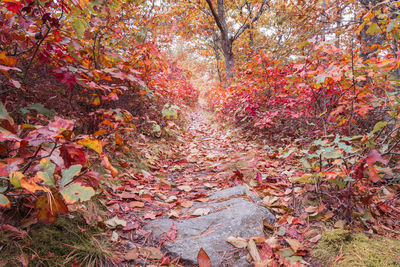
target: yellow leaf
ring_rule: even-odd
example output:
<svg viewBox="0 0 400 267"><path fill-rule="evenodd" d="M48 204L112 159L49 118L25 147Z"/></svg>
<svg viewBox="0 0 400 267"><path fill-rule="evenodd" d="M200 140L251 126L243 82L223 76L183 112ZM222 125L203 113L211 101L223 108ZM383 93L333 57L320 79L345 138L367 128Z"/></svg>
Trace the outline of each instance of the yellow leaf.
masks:
<svg viewBox="0 0 400 267"><path fill-rule="evenodd" d="M102 154L102 145L100 141L96 139L93 139L93 140L88 137L87 137L83 140L79 140L77 143L84 146L92 149L98 153L98 154Z"/></svg>
<svg viewBox="0 0 400 267"><path fill-rule="evenodd" d="M9 177L11 184L17 188L20 188L21 186L21 180L24 176L25 175L21 172L18 172L14 171L9 174Z"/></svg>
<svg viewBox="0 0 400 267"><path fill-rule="evenodd" d="M95 106L99 106L100 104L100 99L98 96L93 100L92 104Z"/></svg>
<svg viewBox="0 0 400 267"><path fill-rule="evenodd" d="M37 191L42 191L49 192L49 190L48 189L37 184L33 179L28 179L24 177L20 179L21 187L25 189L29 192L31 193L35 193Z"/></svg>
<svg viewBox="0 0 400 267"><path fill-rule="evenodd" d="M79 0L80 4L80 6L81 8L85 8L88 4L89 0Z"/></svg>

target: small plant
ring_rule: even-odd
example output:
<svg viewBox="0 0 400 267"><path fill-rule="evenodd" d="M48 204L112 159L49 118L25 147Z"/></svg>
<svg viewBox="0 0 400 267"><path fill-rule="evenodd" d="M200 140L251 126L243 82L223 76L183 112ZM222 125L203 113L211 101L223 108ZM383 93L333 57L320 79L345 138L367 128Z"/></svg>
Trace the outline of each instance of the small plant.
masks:
<svg viewBox="0 0 400 267"><path fill-rule="evenodd" d="M53 120L42 118L48 124L16 124L7 112L4 106L0 102L0 143L2 159L0 161L0 207L9 208L14 204L22 200L31 204L37 212L37 217L40 221L55 222L59 214L63 214L68 212L67 204L71 204L81 201L86 201L95 195L95 189L88 185L97 177L93 177L94 173L89 173L91 165L87 165L87 157L83 149L84 145L102 155L102 148L100 142L88 137L79 139L73 134L74 123L56 116Z"/></svg>
<svg viewBox="0 0 400 267"><path fill-rule="evenodd" d="M385 202L389 201L395 197L395 194L390 192L385 186L393 182L382 178L383 176L390 177L394 177L390 166L390 162L393 144L392 145L385 143L392 139L394 125L391 126L392 130L386 129L388 135L380 137L382 133L389 124L386 122L378 122L370 133L364 136L342 137L338 135L334 136L329 136L324 139L318 139L311 144L309 149L299 151L304 155L298 160L302 163L304 174L293 179L293 182L309 184L313 185L314 191L321 196L349 222L358 204L362 204L370 208L372 204L381 210L385 210ZM381 137L382 142L377 142ZM385 156L389 156L389 161Z"/></svg>

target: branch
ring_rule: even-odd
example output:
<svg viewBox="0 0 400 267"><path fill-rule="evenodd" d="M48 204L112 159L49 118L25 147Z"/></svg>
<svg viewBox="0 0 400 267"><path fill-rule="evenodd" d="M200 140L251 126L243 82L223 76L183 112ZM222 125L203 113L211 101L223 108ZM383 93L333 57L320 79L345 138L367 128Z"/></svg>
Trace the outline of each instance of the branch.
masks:
<svg viewBox="0 0 400 267"><path fill-rule="evenodd" d="M220 20L220 18L215 9L211 1L212 0L206 0L206 1L210 8L211 12L218 27L223 34L225 31L225 30Z"/></svg>
<svg viewBox="0 0 400 267"><path fill-rule="evenodd" d="M251 24L255 23L261 16L264 12L266 8L268 5L269 0L265 0L262 4L256 15L251 21L250 23L246 23L246 22L248 18L247 16L246 20L233 37L231 38L232 42L236 40L243 32L249 28ZM209 0L207 0L208 3Z"/></svg>

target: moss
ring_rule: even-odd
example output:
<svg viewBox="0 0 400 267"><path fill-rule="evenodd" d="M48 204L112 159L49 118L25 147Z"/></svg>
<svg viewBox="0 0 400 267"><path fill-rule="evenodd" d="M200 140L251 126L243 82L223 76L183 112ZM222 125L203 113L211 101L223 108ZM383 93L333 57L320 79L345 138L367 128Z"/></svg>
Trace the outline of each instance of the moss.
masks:
<svg viewBox="0 0 400 267"><path fill-rule="evenodd" d="M91 262L107 261L107 258L112 256L112 252L107 249L108 245L99 235L100 230L87 225L82 217L78 216L72 220L61 216L55 223L48 225L40 223L34 225L25 239L11 242L4 238L0 238L0 246L4 246L0 253L0 258L6 264L3 266L18 266L19 261L18 257L23 253L29 257L33 256L29 266L70 266L75 257L78 262L92 261ZM81 231L78 226L85 229L85 231Z"/></svg>
<svg viewBox="0 0 400 267"><path fill-rule="evenodd" d="M334 266L360 266L377 267L400 266L400 241L386 238L380 236L372 238L367 237L365 234L359 233L353 234L349 231L339 229L335 230L329 230L324 232L323 236L310 255L315 258L324 266L328 266L335 262Z"/></svg>

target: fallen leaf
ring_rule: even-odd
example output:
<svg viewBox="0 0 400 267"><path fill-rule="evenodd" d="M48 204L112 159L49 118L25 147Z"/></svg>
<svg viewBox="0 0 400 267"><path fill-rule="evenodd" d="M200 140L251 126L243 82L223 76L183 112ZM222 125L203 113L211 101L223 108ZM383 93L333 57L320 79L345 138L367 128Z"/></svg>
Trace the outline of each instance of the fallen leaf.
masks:
<svg viewBox="0 0 400 267"><path fill-rule="evenodd" d="M280 246L279 244L279 240L275 237L271 237L266 240L265 241L266 244L273 249L275 249L279 247Z"/></svg>
<svg viewBox="0 0 400 267"><path fill-rule="evenodd" d="M261 262L261 258L255 243L254 240L251 239L248 243L247 248L254 262Z"/></svg>
<svg viewBox="0 0 400 267"><path fill-rule="evenodd" d="M166 235L167 235L168 239L172 241L176 239L177 237L177 229L175 225L173 224L172 224L169 230Z"/></svg>
<svg viewBox="0 0 400 267"><path fill-rule="evenodd" d="M298 240L289 238L285 238L285 241L289 244L293 251L297 252L299 250L303 248L303 246Z"/></svg>
<svg viewBox="0 0 400 267"><path fill-rule="evenodd" d="M99 154L101 155L102 153L102 145L100 141L96 139L91 139L88 137L87 137L83 140L81 140L77 141L77 143L86 147L90 148L95 151Z"/></svg>
<svg viewBox="0 0 400 267"><path fill-rule="evenodd" d="M322 235L320 234L317 235L312 238L308 240L311 242L314 242L315 243L319 241L321 239Z"/></svg>
<svg viewBox="0 0 400 267"><path fill-rule="evenodd" d="M139 249L139 253L144 257L157 260L161 259L163 256L163 254L160 249L153 247L143 247Z"/></svg>
<svg viewBox="0 0 400 267"><path fill-rule="evenodd" d="M130 208L142 208L146 205L142 202L138 201L133 201L128 204Z"/></svg>
<svg viewBox="0 0 400 267"><path fill-rule="evenodd" d="M176 187L180 190L187 192L189 192L193 189L189 186L187 185L184 185Z"/></svg>
<svg viewBox="0 0 400 267"><path fill-rule="evenodd" d="M127 260L137 260L139 257L139 253L138 248L135 248L130 250L125 254L124 258Z"/></svg>
<svg viewBox="0 0 400 267"><path fill-rule="evenodd" d="M337 220L339 221L335 222L334 227L337 228L343 229L345 225L345 222L342 220Z"/></svg>
<svg viewBox="0 0 400 267"><path fill-rule="evenodd" d="M120 227L125 227L127 224L128 223L124 220L120 219L116 216L106 221L105 222L106 226L110 229L114 229Z"/></svg>
<svg viewBox="0 0 400 267"><path fill-rule="evenodd" d="M167 203L171 203L176 201L179 199L175 196L170 196L169 198L164 201Z"/></svg>
<svg viewBox="0 0 400 267"><path fill-rule="evenodd" d="M117 232L115 231L112 232L111 241L116 242L118 241L119 236Z"/></svg>
<svg viewBox="0 0 400 267"><path fill-rule="evenodd" d="M118 170L114 167L113 167L109 161L109 159L105 156L104 156L101 163L104 167L110 171L113 178L115 178L118 174Z"/></svg>
<svg viewBox="0 0 400 267"><path fill-rule="evenodd" d="M36 202L35 206L37 210L39 210L38 214L37 215L38 220L45 222L50 223L57 221L58 215L68 213L68 209L60 194L58 193L52 194L54 195L48 194L40 196Z"/></svg>
<svg viewBox="0 0 400 267"><path fill-rule="evenodd" d="M181 205L181 206L185 208L189 208L193 206L193 202L189 201L186 201L186 200L182 202Z"/></svg>
<svg viewBox="0 0 400 267"><path fill-rule="evenodd" d="M210 199L208 198L199 198L194 201L201 202L209 202Z"/></svg>
<svg viewBox="0 0 400 267"><path fill-rule="evenodd" d="M210 259L205 251L204 251L202 247L198 253L197 260L199 267L212 267L212 264Z"/></svg>
<svg viewBox="0 0 400 267"><path fill-rule="evenodd" d="M265 218L263 221L264 228L265 227L269 230L273 231L275 228L272 224L271 226Z"/></svg>
<svg viewBox="0 0 400 267"><path fill-rule="evenodd" d="M156 217L156 215L151 213L147 213L144 215L144 219L149 219L154 220Z"/></svg>
<svg viewBox="0 0 400 267"><path fill-rule="evenodd" d="M210 209L208 208L199 208L195 210L192 214L192 216L202 216L206 215L210 213Z"/></svg>
<svg viewBox="0 0 400 267"><path fill-rule="evenodd" d="M230 236L225 240L233 246L237 248L244 248L246 247L248 243L246 239L240 237L236 237Z"/></svg>
<svg viewBox="0 0 400 267"><path fill-rule="evenodd" d="M74 183L64 188L60 191L64 199L68 204L72 204L79 201L87 201L91 199L91 197L95 195L95 190L91 187L84 186L79 183Z"/></svg>
<svg viewBox="0 0 400 267"><path fill-rule="evenodd" d="M305 211L309 213L313 213L318 211L319 209L319 207L316 207L310 206L306 208L305 207Z"/></svg>
<svg viewBox="0 0 400 267"><path fill-rule="evenodd" d="M274 196L267 196L263 198L263 203L268 206L273 206L273 205L278 199L278 197Z"/></svg>
<svg viewBox="0 0 400 267"><path fill-rule="evenodd" d="M124 192L117 194L117 196L123 199L136 199L138 198L135 194L127 192Z"/></svg>

